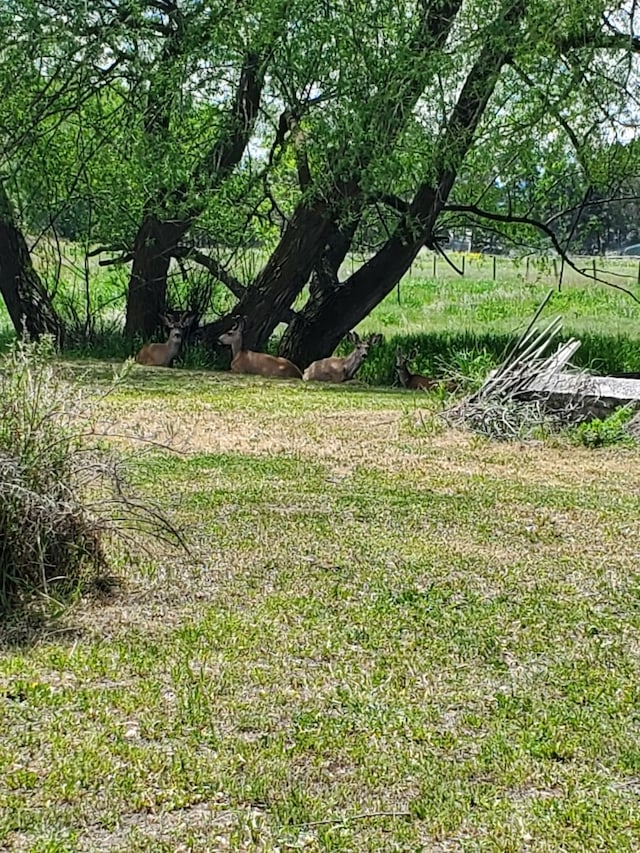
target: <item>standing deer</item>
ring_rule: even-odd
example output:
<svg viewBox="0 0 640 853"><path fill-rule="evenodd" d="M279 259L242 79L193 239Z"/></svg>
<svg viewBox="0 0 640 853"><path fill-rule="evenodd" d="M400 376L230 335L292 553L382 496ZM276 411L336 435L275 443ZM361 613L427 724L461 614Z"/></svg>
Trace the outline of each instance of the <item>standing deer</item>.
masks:
<svg viewBox="0 0 640 853"><path fill-rule="evenodd" d="M238 318L233 327L218 338L219 342L230 346L232 351L231 371L235 373L260 375L264 377L289 378L302 378L302 373L298 367L286 358L278 357L263 353L243 349L243 339L245 324L245 318Z"/></svg>
<svg viewBox="0 0 640 853"><path fill-rule="evenodd" d="M165 343L149 343L144 345L135 357L136 362L143 365L153 366L170 367L181 347L185 332L194 320L194 315L187 311L177 318L171 318L166 315L160 316L169 333Z"/></svg>
<svg viewBox="0 0 640 853"><path fill-rule="evenodd" d="M408 362L413 360L417 354L414 348L406 357L402 352L401 348L397 346L396 353L396 371L401 384L404 387L411 390L423 390L428 391L443 386L447 391L451 392L457 390L458 384L453 380L440 380L412 373L408 367Z"/></svg>
<svg viewBox="0 0 640 853"><path fill-rule="evenodd" d="M314 362L304 371L303 378L306 382L310 380L339 383L353 379L356 373L366 358L370 347L380 343L384 338L379 334L370 335L367 339L361 339L356 332L349 332L346 339L355 346L353 350L348 357L329 357Z"/></svg>

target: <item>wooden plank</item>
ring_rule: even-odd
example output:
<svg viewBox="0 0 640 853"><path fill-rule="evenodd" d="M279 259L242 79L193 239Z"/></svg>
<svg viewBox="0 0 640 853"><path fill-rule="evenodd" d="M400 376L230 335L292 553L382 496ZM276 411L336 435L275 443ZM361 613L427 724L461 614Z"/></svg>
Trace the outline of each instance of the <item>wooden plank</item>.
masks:
<svg viewBox="0 0 640 853"><path fill-rule="evenodd" d="M528 385L526 390L531 392L561 394L569 397L582 396L589 397L593 399L605 399L615 401L619 404L623 404L631 402L640 402L640 379L617 378L608 376L600 377L585 373L572 373L564 372L550 373L546 372L535 377Z"/></svg>

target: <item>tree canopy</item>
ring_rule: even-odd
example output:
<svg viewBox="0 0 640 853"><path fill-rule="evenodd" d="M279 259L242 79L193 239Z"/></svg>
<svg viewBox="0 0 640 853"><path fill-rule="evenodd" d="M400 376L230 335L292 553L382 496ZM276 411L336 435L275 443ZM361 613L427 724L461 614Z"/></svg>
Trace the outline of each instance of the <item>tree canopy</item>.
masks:
<svg viewBox="0 0 640 853"><path fill-rule="evenodd" d="M191 295L202 318L210 342L239 314L246 316L248 345L262 347L280 321L288 323L280 351L301 366L333 350L338 341L392 290L423 246L446 254L446 235L470 226L504 248L553 250L570 262L572 253L638 239L640 152L635 134L638 123L638 11L626 2L526 0L346 0L330 3L305 0L250 0L229 4L189 0L8 1L1 8L0 140L4 200L1 225L15 235L53 232L98 248L103 263L129 264L124 333L151 335L172 296L168 288L174 263L201 264L210 280L230 288L230 310L218 319L211 316L210 291ZM34 331L64 325L44 285L29 267L27 246L15 242L0 254L0 286L17 328L26 320ZM341 278L341 262L352 251L362 251L366 260L353 274ZM242 256L258 252L262 268L242 276Z"/></svg>

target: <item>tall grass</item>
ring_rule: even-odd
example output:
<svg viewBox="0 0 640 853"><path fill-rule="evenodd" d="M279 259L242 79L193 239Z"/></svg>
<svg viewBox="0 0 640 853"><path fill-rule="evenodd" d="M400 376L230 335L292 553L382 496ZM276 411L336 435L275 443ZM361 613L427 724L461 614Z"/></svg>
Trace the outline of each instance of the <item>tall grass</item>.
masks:
<svg viewBox="0 0 640 853"><path fill-rule="evenodd" d="M81 385L67 380L59 363L53 359L53 340L46 338L39 342L18 341L0 364L0 610L6 613L34 601L62 601L109 570L109 562L106 545L113 534L123 533L130 543L129 529L172 537L176 534L169 522L149 505L129 496L120 456L114 453L94 432L94 417L100 398L84 390Z"/></svg>

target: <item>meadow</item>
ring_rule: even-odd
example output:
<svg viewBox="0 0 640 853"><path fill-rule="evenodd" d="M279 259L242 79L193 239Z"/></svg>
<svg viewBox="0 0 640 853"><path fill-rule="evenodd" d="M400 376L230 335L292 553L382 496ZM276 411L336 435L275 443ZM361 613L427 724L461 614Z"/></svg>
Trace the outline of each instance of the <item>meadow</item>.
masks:
<svg viewBox="0 0 640 853"><path fill-rule="evenodd" d="M182 525L190 552L157 546L133 563L113 552L121 587L81 599L41 627L4 626L0 649L0 849L11 851L286 851L502 851L634 851L640 848L640 533L640 456L632 445L590 451L562 435L544 442L497 443L444 427L441 396L370 384L386 370L395 335L424 343L423 362L468 369L493 356L486 342L510 336L528 317L549 283L433 280L412 276L362 327L386 333L389 342L363 381L333 387L239 376L185 366L169 372L136 366L100 404L99 430L140 450L135 471L137 489ZM559 291L572 328L610 342L599 358L636 358L639 306L619 293L575 285ZM74 381L99 393L111 383L112 364L78 355L67 363ZM428 350L427 337L443 342L470 341L468 351Z"/></svg>

